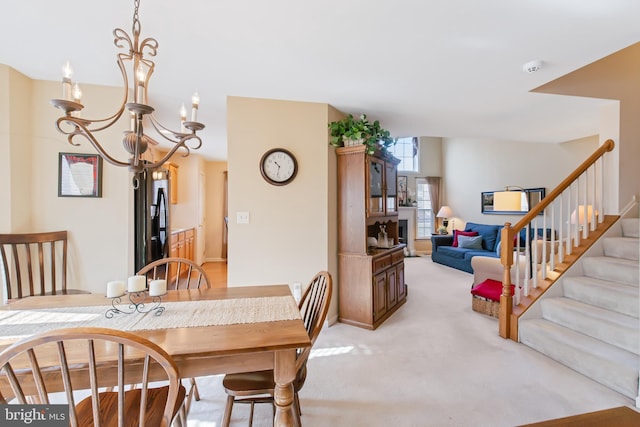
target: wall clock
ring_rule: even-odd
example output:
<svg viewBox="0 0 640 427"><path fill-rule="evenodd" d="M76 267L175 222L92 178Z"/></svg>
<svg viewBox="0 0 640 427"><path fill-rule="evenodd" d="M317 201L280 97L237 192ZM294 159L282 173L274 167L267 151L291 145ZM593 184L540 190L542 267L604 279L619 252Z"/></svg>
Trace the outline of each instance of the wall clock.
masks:
<svg viewBox="0 0 640 427"><path fill-rule="evenodd" d="M281 148L274 148L265 152L260 161L260 171L264 179L269 183L273 185L286 185L293 181L297 173L297 161L294 155L288 150Z"/></svg>

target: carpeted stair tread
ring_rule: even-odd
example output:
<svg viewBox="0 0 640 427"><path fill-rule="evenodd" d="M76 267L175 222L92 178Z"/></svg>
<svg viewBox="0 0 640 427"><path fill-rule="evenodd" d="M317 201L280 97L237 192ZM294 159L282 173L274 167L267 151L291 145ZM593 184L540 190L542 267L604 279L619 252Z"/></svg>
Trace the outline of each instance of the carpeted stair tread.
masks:
<svg viewBox="0 0 640 427"><path fill-rule="evenodd" d="M638 238L622 237L607 237L602 240L604 252L605 256L621 258L638 261L640 258L640 246Z"/></svg>
<svg viewBox="0 0 640 427"><path fill-rule="evenodd" d="M583 259L583 265L584 275L590 277L610 281L618 282L637 287L639 286L640 279L639 262L626 259L601 256L594 256Z"/></svg>
<svg viewBox="0 0 640 427"><path fill-rule="evenodd" d="M572 299L613 311L638 318L640 317L640 300L638 288L629 285L583 276L568 276L563 278L562 286L564 295Z"/></svg>
<svg viewBox="0 0 640 427"><path fill-rule="evenodd" d="M550 321L584 334L591 336L607 343L639 355L638 326L639 319L563 297L544 299L541 303L543 318Z"/></svg>
<svg viewBox="0 0 640 427"><path fill-rule="evenodd" d="M623 236L627 237L631 237L640 238L640 218L623 218L621 222L622 228Z"/></svg>
<svg viewBox="0 0 640 427"><path fill-rule="evenodd" d="M608 344L594 338L572 330L543 319L522 320L519 325L519 337L521 342L596 381L632 399L637 396L640 364L640 357L635 354Z"/></svg>

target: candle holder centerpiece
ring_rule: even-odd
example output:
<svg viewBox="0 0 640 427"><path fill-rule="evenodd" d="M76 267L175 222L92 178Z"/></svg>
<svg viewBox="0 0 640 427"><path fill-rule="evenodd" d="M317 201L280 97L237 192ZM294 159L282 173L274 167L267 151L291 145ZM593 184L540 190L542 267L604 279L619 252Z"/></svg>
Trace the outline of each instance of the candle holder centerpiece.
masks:
<svg viewBox="0 0 640 427"><path fill-rule="evenodd" d="M161 305L162 301L162 295L166 295L166 280L150 280L148 290L146 284L147 281L145 276L137 275L128 278L127 290L124 289L124 282L117 281L109 282L107 289L107 297L111 299L111 307L105 313L105 317L112 318L117 314L152 313L158 317L164 312L165 307Z"/></svg>
<svg viewBox="0 0 640 427"><path fill-rule="evenodd" d="M138 292L126 292L125 295L112 298L112 308L109 308L105 313L105 317L112 318L117 314L149 313L153 312L156 316L160 316L164 312L165 307L161 305L162 301L161 295L151 296L146 290ZM126 296L126 300L122 301L124 296Z"/></svg>

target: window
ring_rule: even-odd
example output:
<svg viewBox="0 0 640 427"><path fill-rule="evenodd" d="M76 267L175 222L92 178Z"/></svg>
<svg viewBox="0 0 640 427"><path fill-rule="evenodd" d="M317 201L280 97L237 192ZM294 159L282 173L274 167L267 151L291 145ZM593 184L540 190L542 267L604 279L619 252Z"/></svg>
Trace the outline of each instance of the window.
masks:
<svg viewBox="0 0 640 427"><path fill-rule="evenodd" d="M397 168L399 172L418 172L419 156L419 147L418 138L412 137L407 137L405 138L398 138L397 143L393 146L389 148L390 153L392 154L401 161Z"/></svg>
<svg viewBox="0 0 640 427"><path fill-rule="evenodd" d="M417 223L417 227L416 238L428 238L431 236L433 228L434 214L432 209L430 193L429 192L429 187L425 178L416 178L416 189L417 211L416 221Z"/></svg>

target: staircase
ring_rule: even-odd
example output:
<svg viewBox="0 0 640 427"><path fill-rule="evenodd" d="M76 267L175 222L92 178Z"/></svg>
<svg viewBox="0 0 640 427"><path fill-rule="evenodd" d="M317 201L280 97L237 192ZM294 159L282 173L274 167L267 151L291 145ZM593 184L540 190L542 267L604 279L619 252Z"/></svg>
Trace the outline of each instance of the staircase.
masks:
<svg viewBox="0 0 640 427"><path fill-rule="evenodd" d="M640 350L640 268L639 264L640 238L640 218L630 218L621 220L569 271L560 280L538 303L536 309L521 318L519 325L519 338L520 342L630 398L637 399L639 395Z"/></svg>

